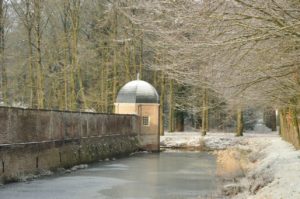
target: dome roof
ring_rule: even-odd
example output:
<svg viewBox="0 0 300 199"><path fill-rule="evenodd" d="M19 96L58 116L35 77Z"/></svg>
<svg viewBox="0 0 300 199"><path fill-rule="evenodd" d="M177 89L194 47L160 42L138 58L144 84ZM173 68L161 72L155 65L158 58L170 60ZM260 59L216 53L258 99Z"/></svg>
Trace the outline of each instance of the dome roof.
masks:
<svg viewBox="0 0 300 199"><path fill-rule="evenodd" d="M156 90L152 85L145 81L139 80L136 80L129 82L122 87L119 92L116 101L118 103L159 103L159 96Z"/></svg>

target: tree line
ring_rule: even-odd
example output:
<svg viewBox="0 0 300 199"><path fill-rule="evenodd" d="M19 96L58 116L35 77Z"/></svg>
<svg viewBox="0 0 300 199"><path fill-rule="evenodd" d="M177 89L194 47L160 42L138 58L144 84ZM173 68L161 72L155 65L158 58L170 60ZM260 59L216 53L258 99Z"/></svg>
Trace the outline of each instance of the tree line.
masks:
<svg viewBox="0 0 300 199"><path fill-rule="evenodd" d="M215 99L219 99L226 104L227 112L231 111L235 112L237 135L242 135L245 123L243 118L247 109L254 108L265 110L265 119L274 118L275 109L279 110L280 122L280 132L283 137L298 146L300 139L298 119L299 103L299 59L300 5L299 1L293 0L219 0L167 1L152 1L150 5L141 6L141 9L148 9L148 13L155 12L154 16L150 21L145 16L144 23L147 29L157 29L156 39L151 42L156 49L163 48L167 53L167 64L161 65L175 79L190 85L198 86L197 91L201 93L199 98L202 102L202 132L204 136L207 128L207 109L212 111L212 107L216 106ZM274 124L267 124L274 130Z"/></svg>
<svg viewBox="0 0 300 199"><path fill-rule="evenodd" d="M159 92L161 100L161 121L165 120L165 126L169 131L182 130L187 117L191 126L197 128L201 127L203 136L211 128L236 127L237 135L242 135L244 128L248 126L243 119L253 119L253 110L265 110L266 118L274 118L274 110L278 109L282 124L281 132L286 132L291 123L299 143L300 134L296 127L298 104L299 80L299 26L300 2L295 0L195 0L191 1L163 0L142 1L134 0L101 1L93 0L0 0L0 37L1 91L3 104L43 109L78 110L105 112L113 112L113 106L118 90L127 82L136 78L137 72L145 80L153 84ZM275 124L269 124L273 129Z"/></svg>

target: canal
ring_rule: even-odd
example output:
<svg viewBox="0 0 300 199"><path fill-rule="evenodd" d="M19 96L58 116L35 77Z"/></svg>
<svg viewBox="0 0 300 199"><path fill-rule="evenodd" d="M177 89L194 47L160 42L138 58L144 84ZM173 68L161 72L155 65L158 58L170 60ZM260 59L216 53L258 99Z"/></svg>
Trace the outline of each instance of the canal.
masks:
<svg viewBox="0 0 300 199"><path fill-rule="evenodd" d="M188 199L205 198L211 196L217 189L215 173L216 167L216 161L214 156L204 152L168 151L158 154L152 154L142 153L136 154L128 158L120 159L113 161L105 161L90 165L88 169L81 170L61 176L55 176L42 178L34 181L8 184L0 187L0 198L3 199Z"/></svg>

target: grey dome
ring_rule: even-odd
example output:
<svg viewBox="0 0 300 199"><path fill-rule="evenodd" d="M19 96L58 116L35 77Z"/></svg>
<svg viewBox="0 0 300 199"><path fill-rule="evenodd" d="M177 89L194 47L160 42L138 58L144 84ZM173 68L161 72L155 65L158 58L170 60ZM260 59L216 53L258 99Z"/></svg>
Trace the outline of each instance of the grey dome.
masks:
<svg viewBox="0 0 300 199"><path fill-rule="evenodd" d="M136 80L129 82L122 87L119 92L116 101L118 103L159 103L159 96L156 90L152 85L147 82L140 80Z"/></svg>

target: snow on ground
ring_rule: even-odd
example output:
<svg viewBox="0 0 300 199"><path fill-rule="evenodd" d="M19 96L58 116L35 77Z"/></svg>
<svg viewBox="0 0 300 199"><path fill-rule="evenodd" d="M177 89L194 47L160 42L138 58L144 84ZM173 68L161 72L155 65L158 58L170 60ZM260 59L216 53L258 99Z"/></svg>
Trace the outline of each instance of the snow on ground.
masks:
<svg viewBox="0 0 300 199"><path fill-rule="evenodd" d="M172 148L208 148L212 150L220 149L224 149L237 143L239 139L232 134L228 133L207 133L207 135L203 137L200 132L175 132L173 133L165 133L165 135L160 137L160 143L161 147Z"/></svg>
<svg viewBox="0 0 300 199"><path fill-rule="evenodd" d="M239 179L236 186L240 186L242 192L235 196L230 196L231 198L242 199L300 199L300 151L295 150L292 145L284 141L275 133L259 133L255 132L245 133L243 137L236 137L231 133L208 133L207 136L203 137L197 132L186 132L182 133L166 133L165 136L161 136L161 146L166 147L180 148L181 147L204 147L213 150L223 149L228 150L234 150L247 151L247 155L249 160L248 165L244 166L245 176Z"/></svg>
<svg viewBox="0 0 300 199"><path fill-rule="evenodd" d="M191 132L177 133L176 132L172 133L167 133L166 131L165 135L160 137L160 143L161 147L175 148L188 147L199 147L200 145L200 137L201 139L200 133Z"/></svg>
<svg viewBox="0 0 300 199"><path fill-rule="evenodd" d="M248 142L249 148L255 153L257 153L258 158L256 163L253 168L246 175L246 187L249 189L235 198L244 199L300 199L300 151L295 150L295 148L290 144L284 141L278 136L269 136L267 137L258 137L255 139Z"/></svg>

